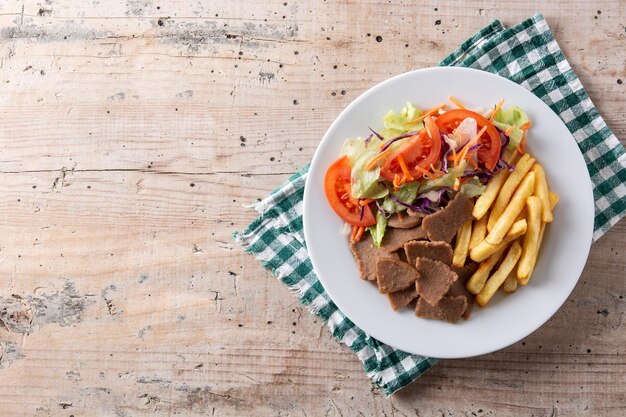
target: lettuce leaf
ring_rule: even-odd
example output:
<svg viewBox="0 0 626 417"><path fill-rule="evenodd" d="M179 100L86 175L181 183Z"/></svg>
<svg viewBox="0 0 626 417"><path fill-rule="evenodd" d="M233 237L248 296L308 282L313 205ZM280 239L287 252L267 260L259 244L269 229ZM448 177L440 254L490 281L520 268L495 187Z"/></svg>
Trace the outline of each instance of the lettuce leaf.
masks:
<svg viewBox="0 0 626 417"><path fill-rule="evenodd" d="M496 116L495 120L500 123L503 123L510 126L514 125L519 127L525 123L529 120L525 112L521 108L516 106L512 106L506 110L500 110Z"/></svg>
<svg viewBox="0 0 626 417"><path fill-rule="evenodd" d="M385 129L393 129L404 133L418 129L422 124L423 122L407 125L407 123L422 115L422 112L411 103L408 101L401 111L397 114L391 110L384 116L383 120Z"/></svg>
<svg viewBox="0 0 626 417"><path fill-rule="evenodd" d="M399 200L407 204L411 204L416 197L419 188L419 184L416 180L405 184L400 188L396 191L391 191L391 195L392 195ZM406 207L402 205L397 203L388 197L382 202L382 208L386 211L391 213L395 213L406 210Z"/></svg>
<svg viewBox="0 0 626 417"><path fill-rule="evenodd" d="M441 177L433 180L427 180L423 181L420 188L420 192L423 193L435 189L445 187L453 187L455 179L459 177L463 176L467 164L467 160L463 160L457 167L449 168L448 173Z"/></svg>
<svg viewBox="0 0 626 417"><path fill-rule="evenodd" d="M350 138L346 139L343 145L342 149L340 153L341 156L346 155L350 161L350 165L353 166L356 159L361 154L366 151L367 147L363 138L358 137L356 138ZM371 146L371 140L370 143Z"/></svg>
<svg viewBox="0 0 626 417"><path fill-rule="evenodd" d="M419 130L423 128L423 121L411 124L407 123L422 115L422 111L409 102L407 102L400 112L396 114L392 109L383 117L384 127L379 132L386 142L387 141L411 131ZM395 147L399 146L405 141L401 140L391 145Z"/></svg>
<svg viewBox="0 0 626 417"><path fill-rule="evenodd" d="M362 138L346 139L340 155L345 155L349 158L351 167L351 195L356 198L369 198L376 199L384 197L388 194L388 189L378 181L380 176L380 168L377 167L371 170L365 170L366 165L378 154L379 150L377 145L381 142L372 138L367 146Z"/></svg>
<svg viewBox="0 0 626 417"><path fill-rule="evenodd" d="M376 225L368 227L369 232L372 237L375 247L380 247L383 238L386 230L387 222L387 218L378 210L376 210Z"/></svg>
<svg viewBox="0 0 626 417"><path fill-rule="evenodd" d="M385 197L388 193L388 189L379 181L380 172L380 168L377 167L371 170L366 170L365 167L369 162L377 153L365 152L358 157L352 167L351 178L351 195L355 198L362 198L377 199Z"/></svg>
<svg viewBox="0 0 626 417"><path fill-rule="evenodd" d="M461 185L460 190L463 193L469 198L475 197L483 194L486 188L486 186L481 183L478 177L474 176L471 180Z"/></svg>
<svg viewBox="0 0 626 417"><path fill-rule="evenodd" d="M520 108L516 106L512 106L506 110L500 110L497 114L493 123L497 127L502 130L507 130L512 126L514 127L510 135L509 134L510 141L507 147L508 149L512 149L518 146L523 136L523 131L519 128L529 120L527 114Z"/></svg>

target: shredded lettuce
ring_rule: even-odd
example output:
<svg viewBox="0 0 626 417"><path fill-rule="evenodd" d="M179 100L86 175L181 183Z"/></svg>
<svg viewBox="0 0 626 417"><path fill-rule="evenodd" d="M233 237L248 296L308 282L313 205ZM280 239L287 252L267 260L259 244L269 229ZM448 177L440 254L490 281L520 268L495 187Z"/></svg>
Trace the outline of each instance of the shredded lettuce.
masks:
<svg viewBox="0 0 626 417"><path fill-rule="evenodd" d="M379 153L377 142L379 141L371 140L367 146L362 138L347 139L342 149L341 154L349 157L351 168L351 195L355 198L367 198L378 199L388 195L388 189L378 181L380 176L380 168L377 167L371 170L365 170L366 165Z"/></svg>
<svg viewBox="0 0 626 417"><path fill-rule="evenodd" d="M378 181L380 176L380 169L379 167L369 170L364 169L366 166L377 153L376 151L371 151L367 150L358 157L357 157L351 171L351 195L355 198L363 198L378 199L388 195L388 190L383 184Z"/></svg>
<svg viewBox="0 0 626 417"><path fill-rule="evenodd" d="M497 114L493 123L497 127L502 130L507 130L512 126L514 127L509 136L510 141L507 147L508 149L512 149L518 146L523 136L523 130L519 128L529 120L527 115L521 108L514 106L504 110L500 110Z"/></svg>
<svg viewBox="0 0 626 417"><path fill-rule="evenodd" d="M381 134L386 141L411 131L419 130L423 128L423 122L409 124L407 123L422 115L422 111L409 102L407 102L400 112L396 114L392 109L383 117L384 127L379 133ZM393 146L399 146L399 142Z"/></svg>
<svg viewBox="0 0 626 417"><path fill-rule="evenodd" d="M391 191L391 195L392 195L399 200L407 204L411 204L416 197L419 188L419 184L416 180L405 184L396 191ZM406 207L402 205L397 203L388 197L382 202L382 208L386 211L391 213L395 213L406 210Z"/></svg>
<svg viewBox="0 0 626 417"><path fill-rule="evenodd" d="M446 187L453 187L455 179L459 177L463 176L467 163L467 161L463 159L457 167L449 168L448 173L443 176L433 180L423 180L419 191L423 193L431 190Z"/></svg>
<svg viewBox="0 0 626 417"><path fill-rule="evenodd" d="M518 127L525 123L529 120L525 112L520 108L516 106L512 106L506 110L500 110L497 114L495 119L498 123L502 123L510 126L514 125Z"/></svg>
<svg viewBox="0 0 626 417"><path fill-rule="evenodd" d="M380 247L383 238L386 230L387 222L387 218L381 212L377 210L376 213L376 225L368 227L369 232L372 237L375 247Z"/></svg>
<svg viewBox="0 0 626 417"><path fill-rule="evenodd" d="M356 138L350 138L345 140L344 144L340 153L341 156L345 155L349 158L351 167L353 166L355 161L358 157L361 154L365 151L367 147L363 138L358 137Z"/></svg>
<svg viewBox="0 0 626 417"><path fill-rule="evenodd" d="M483 194L486 188L486 186L482 184L477 176L474 176L467 182L461 185L460 190L463 193L469 198L475 197Z"/></svg>
<svg viewBox="0 0 626 417"><path fill-rule="evenodd" d="M417 123L409 125L406 124L419 116L423 113L411 103L408 101L399 114L397 114L391 110L384 116L383 120L385 129L393 129L402 132L407 132L412 130L416 130Z"/></svg>

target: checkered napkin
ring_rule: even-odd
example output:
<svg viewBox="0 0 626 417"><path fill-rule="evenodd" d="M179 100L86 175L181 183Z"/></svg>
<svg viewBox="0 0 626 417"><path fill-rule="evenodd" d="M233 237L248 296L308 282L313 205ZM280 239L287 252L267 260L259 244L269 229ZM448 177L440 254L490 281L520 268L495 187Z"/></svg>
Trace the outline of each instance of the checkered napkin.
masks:
<svg viewBox="0 0 626 417"><path fill-rule="evenodd" d="M495 73L512 80L531 91L549 105L561 118L572 133L584 156L594 187L595 211L594 241L626 214L626 151L598 113L560 49L543 17L538 14L507 30L497 20L463 43L460 48L442 61L440 65L472 67ZM410 354L393 348L369 336L348 319L330 299L315 274L305 245L302 227L302 204L304 187L308 169L307 165L270 195L254 206L261 216L253 221L243 233L235 233L234 237L248 252L253 254L299 297L301 303L327 323L334 337L352 349L363 363L368 376L389 395L411 383L436 363L437 359Z"/></svg>

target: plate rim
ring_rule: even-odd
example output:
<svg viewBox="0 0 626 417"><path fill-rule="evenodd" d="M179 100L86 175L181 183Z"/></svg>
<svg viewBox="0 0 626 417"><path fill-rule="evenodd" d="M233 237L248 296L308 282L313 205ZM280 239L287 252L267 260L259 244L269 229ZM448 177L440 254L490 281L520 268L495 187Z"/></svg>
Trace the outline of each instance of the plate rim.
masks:
<svg viewBox="0 0 626 417"><path fill-rule="evenodd" d="M319 143L312 159L309 169L309 174L320 162L321 156L320 148L328 139L330 133L354 107L385 86L402 78L415 76L416 74L430 72L457 72L464 73L469 72L478 73L482 76L497 78L509 84L511 88L519 90L521 94L532 96L534 100L540 102L542 107L556 116L562 126L568 133L568 137L577 146L577 142L561 118L542 100L524 87L500 75L472 68L460 67L429 67L405 72L386 79L370 87L357 97L340 112L329 126ZM489 348L467 354L451 355L432 355L422 352L418 352L414 349L401 349L413 354L443 358L467 358L486 354L500 350L518 342L536 331L554 316L571 294L579 281L589 256L592 241L594 222L590 221L590 225L585 236L579 239L587 238L584 244L584 258L582 263L575 279L560 303L555 304L553 309L542 319L525 334L520 337L515 337L511 340L506 340ZM347 317L365 333L392 347L392 344L366 330L357 323L360 319L354 320L346 311L345 306L340 306L333 297L332 292L324 286L324 279L317 271L315 257L309 250L309 255L313 269L329 297L343 313ZM303 202L303 229L305 240L311 235L307 205L307 198L311 185L312 175L307 175L304 191ZM578 149L578 156L586 168L584 175L587 180L587 193L589 198L586 204L590 205L591 213L595 212L593 193L593 184L582 152Z"/></svg>

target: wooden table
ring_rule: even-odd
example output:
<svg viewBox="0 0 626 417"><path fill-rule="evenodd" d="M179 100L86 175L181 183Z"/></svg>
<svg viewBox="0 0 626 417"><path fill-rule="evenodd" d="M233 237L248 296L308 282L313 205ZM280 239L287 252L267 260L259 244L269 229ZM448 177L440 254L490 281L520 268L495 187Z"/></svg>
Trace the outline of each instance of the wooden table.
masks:
<svg viewBox="0 0 626 417"><path fill-rule="evenodd" d="M373 84L406 70L433 65L465 39L496 17L511 25L539 10L544 13L564 51L616 136L626 138L625 86L626 74L626 9L622 0L587 3L563 0L549 2L451 2L263 1L93 1L26 0L2 4L0 11L1 224L0 245L0 415L74 416L267 415L321 416L383 415L392 416L625 415L626 407L624 298L626 262L626 223L622 222L593 246L586 269L570 299L548 323L525 340L499 352L474 359L444 361L404 391L387 400L371 384L355 355L335 341L320 321L302 309L295 298L231 240L232 231L243 229L256 215L244 206L265 195L311 159L322 134L342 108Z"/></svg>

